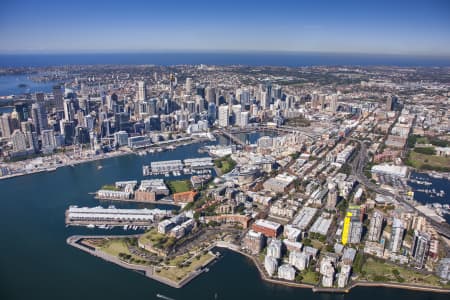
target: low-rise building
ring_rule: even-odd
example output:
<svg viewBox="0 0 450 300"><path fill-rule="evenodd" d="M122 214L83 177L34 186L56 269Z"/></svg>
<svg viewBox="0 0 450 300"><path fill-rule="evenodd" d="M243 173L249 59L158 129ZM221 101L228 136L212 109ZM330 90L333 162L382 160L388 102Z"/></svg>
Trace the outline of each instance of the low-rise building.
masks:
<svg viewBox="0 0 450 300"><path fill-rule="evenodd" d="M278 223L263 219L259 219L255 221L256 222L252 225L252 229L257 232L260 232L268 237L276 238L281 232L282 230L282 225Z"/></svg>

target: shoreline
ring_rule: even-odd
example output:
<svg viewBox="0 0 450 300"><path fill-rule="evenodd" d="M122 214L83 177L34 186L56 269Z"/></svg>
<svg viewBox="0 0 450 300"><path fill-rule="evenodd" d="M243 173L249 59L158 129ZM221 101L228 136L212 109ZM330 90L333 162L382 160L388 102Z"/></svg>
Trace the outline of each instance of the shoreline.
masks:
<svg viewBox="0 0 450 300"><path fill-rule="evenodd" d="M96 156L89 158L84 158L80 160L73 160L65 162L59 165L52 165L47 167L43 167L33 170L29 172L20 172L3 176L0 176L0 180L5 180L23 176L31 175L46 172L51 172L55 171L60 168L67 167L73 167L77 165L86 163L91 162L106 160L112 158L120 157L134 154L135 155L140 155L139 152L155 146L159 147L162 145L156 144L149 147L141 149L133 150L117 150L113 152L109 152L105 153L101 156ZM164 146L169 145L174 145L180 147L189 145L197 143L207 142L208 139L200 137L190 137L191 141L184 141L180 142L175 140L171 143L164 144ZM167 149L160 152L167 151L172 151ZM149 153L147 154L154 154L159 152Z"/></svg>
<svg viewBox="0 0 450 300"><path fill-rule="evenodd" d="M211 258L201 265L199 268L188 274L178 282L173 281L165 277L158 275L154 266L147 266L127 263L112 255L106 253L102 251L98 251L78 242L82 240L92 238L92 239L129 237L136 237L141 235L113 235L115 236L105 235L92 236L84 235L72 235L65 240L67 244L78 249L103 260L117 265L126 269L129 269L156 281L174 288L181 288L203 273L208 271L207 266L218 258L214 253ZM213 248L209 248L210 251Z"/></svg>
<svg viewBox="0 0 450 300"><path fill-rule="evenodd" d="M306 283L299 283L272 278L267 275L261 265L254 256L240 250L239 246L222 241L216 241L208 248L210 252L213 248L221 248L229 250L244 256L252 261L257 269L261 279L266 282L296 288L310 289L315 293L350 293L353 288L362 287L379 287L401 289L416 291L446 294L450 294L450 289L430 286L423 286L389 282L379 282L357 281L351 283L348 287L342 288L328 288ZM81 239L96 238L107 238L134 237L140 235L125 235L111 236L105 235L93 236L75 235L67 238L67 244L104 260L118 265L127 269L133 270L151 279L175 288L181 288L201 274L207 271L206 266L218 258L214 256L206 262L198 269L189 274L178 282L172 281L164 277L157 275L153 266L141 266L127 263L113 256L100 251L89 249L86 245L82 245L78 243Z"/></svg>
<svg viewBox="0 0 450 300"><path fill-rule="evenodd" d="M260 278L264 281L285 286L300 288L309 288L315 293L349 293L353 288L360 287L381 287L403 289L416 291L440 293L450 293L450 289L427 286L421 286L397 283L381 282L376 282L356 281L345 288L327 288L305 283L300 283L276 279L267 276L267 275L255 257L240 250L237 246L224 242L219 241L215 243L215 246L219 248L224 248L240 254L250 259L256 266L260 274Z"/></svg>

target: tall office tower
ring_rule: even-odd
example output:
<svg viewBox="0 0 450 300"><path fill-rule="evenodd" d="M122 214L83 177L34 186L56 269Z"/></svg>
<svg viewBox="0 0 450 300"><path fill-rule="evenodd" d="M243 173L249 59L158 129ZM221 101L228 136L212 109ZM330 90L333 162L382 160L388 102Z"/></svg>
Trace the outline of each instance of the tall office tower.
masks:
<svg viewBox="0 0 450 300"><path fill-rule="evenodd" d="M312 95L311 93L311 107L312 109L316 109L319 105L319 93L318 95L315 91Z"/></svg>
<svg viewBox="0 0 450 300"><path fill-rule="evenodd" d="M45 130L42 130L41 132L42 146L42 151L45 153L52 153L56 147L57 146L54 131L55 130L49 129Z"/></svg>
<svg viewBox="0 0 450 300"><path fill-rule="evenodd" d="M428 255L428 251L430 247L430 235L427 234L416 230L414 232L414 239L411 254L415 262L417 268L422 269L426 261Z"/></svg>
<svg viewBox="0 0 450 300"><path fill-rule="evenodd" d="M382 231L383 219L384 218L382 213L378 211L375 211L372 216L372 217L369 228L368 235L368 240L371 241L378 242L380 239Z"/></svg>
<svg viewBox="0 0 450 300"><path fill-rule="evenodd" d="M260 105L262 109L266 109L269 108L270 104L270 98L268 90L264 90L266 91L261 91L260 101Z"/></svg>
<svg viewBox="0 0 450 300"><path fill-rule="evenodd" d="M20 130L16 129L12 134L11 136L11 140L13 145L13 151L16 152L21 151L25 151L27 148L27 142L26 135L22 132Z"/></svg>
<svg viewBox="0 0 450 300"><path fill-rule="evenodd" d="M54 96L53 102L53 106L58 110L62 110L64 109L63 105L64 95L63 86L61 85L55 85L53 88L53 98Z"/></svg>
<svg viewBox="0 0 450 300"><path fill-rule="evenodd" d="M333 113L335 113L337 111L338 105L338 95L336 94L334 94L330 96L330 103L329 110Z"/></svg>
<svg viewBox="0 0 450 300"><path fill-rule="evenodd" d="M205 87L202 85L198 85L195 90L196 90L195 95L202 96L200 97L204 99L205 97Z"/></svg>
<svg viewBox="0 0 450 300"><path fill-rule="evenodd" d="M0 128L1 136L7 138L11 137L11 119L10 114L4 114L0 116Z"/></svg>
<svg viewBox="0 0 450 300"><path fill-rule="evenodd" d="M195 99L196 107L196 111L197 113L201 113L201 112L205 111L205 104L206 102L204 98L198 95L197 95Z"/></svg>
<svg viewBox="0 0 450 300"><path fill-rule="evenodd" d="M48 128L48 124L47 115L43 104L39 103L34 103L33 105L32 103L32 108L31 112L32 112L33 125L37 134L40 135L42 130L44 130Z"/></svg>
<svg viewBox="0 0 450 300"><path fill-rule="evenodd" d="M293 108L295 101L295 97L293 96L287 96L286 99L286 108L288 109Z"/></svg>
<svg viewBox="0 0 450 300"><path fill-rule="evenodd" d="M89 131L92 131L94 128L95 119L92 115L88 114L89 115L84 116L84 127L88 128Z"/></svg>
<svg viewBox="0 0 450 300"><path fill-rule="evenodd" d="M320 110L324 110L325 106L326 95L324 94L320 94L319 97L319 108Z"/></svg>
<svg viewBox="0 0 450 300"><path fill-rule="evenodd" d="M229 112L227 104L222 106L219 106L218 111L219 126L222 127L227 127L229 124Z"/></svg>
<svg viewBox="0 0 450 300"><path fill-rule="evenodd" d="M38 103L42 103L43 104L45 100L45 94L41 92L37 92L35 95L37 104Z"/></svg>
<svg viewBox="0 0 450 300"><path fill-rule="evenodd" d="M209 102L208 107L208 120L210 124L213 124L215 122L217 114L216 110L216 106L214 102Z"/></svg>
<svg viewBox="0 0 450 300"><path fill-rule="evenodd" d="M396 253L400 251L402 244L404 232L404 227L402 222L400 219L394 218L393 221L391 233L390 250L391 252Z"/></svg>
<svg viewBox="0 0 450 300"><path fill-rule="evenodd" d="M73 121L74 119L74 111L73 107L72 102L70 99L66 99L65 101L64 99L64 119L67 121Z"/></svg>
<svg viewBox="0 0 450 300"><path fill-rule="evenodd" d="M328 194L326 208L331 209L335 208L335 207L337 203L338 191L334 182L330 182L328 185Z"/></svg>
<svg viewBox="0 0 450 300"><path fill-rule="evenodd" d="M240 99L240 103L243 105L248 105L250 103L250 99L251 97L250 92L248 88L244 88L243 90L242 88Z"/></svg>
<svg viewBox="0 0 450 300"><path fill-rule="evenodd" d="M247 127L249 123L249 112L247 111L243 111L245 112L241 112L241 114L240 127L243 128Z"/></svg>
<svg viewBox="0 0 450 300"><path fill-rule="evenodd" d="M282 89L280 85L274 85L272 89L272 98L277 99L281 99L282 97Z"/></svg>
<svg viewBox="0 0 450 300"><path fill-rule="evenodd" d="M193 82L192 78L188 77L186 78L185 89L185 94L192 95L193 93L192 94L193 88Z"/></svg>
<svg viewBox="0 0 450 300"><path fill-rule="evenodd" d="M64 136L64 143L65 145L69 145L73 144L75 136L75 126L74 122L66 120L61 120L60 124L61 132Z"/></svg>
<svg viewBox="0 0 450 300"><path fill-rule="evenodd" d="M148 105L148 114L150 115L154 115L158 114L158 109L157 100L156 98L152 98L147 101Z"/></svg>
<svg viewBox="0 0 450 300"><path fill-rule="evenodd" d="M234 124L234 125L239 126L241 125L241 115L242 109L241 105L233 105L232 108L232 113Z"/></svg>
<svg viewBox="0 0 450 300"><path fill-rule="evenodd" d="M188 101L184 103L186 104L186 109L190 114L195 113L196 108L196 104L195 101Z"/></svg>
<svg viewBox="0 0 450 300"><path fill-rule="evenodd" d="M11 114L11 131L15 130L16 129L20 129L20 124L19 115L15 108ZM0 130L1 132L1 128Z"/></svg>
<svg viewBox="0 0 450 300"><path fill-rule="evenodd" d="M251 114L254 117L258 116L259 110L257 104L252 104L250 108Z"/></svg>
<svg viewBox="0 0 450 300"><path fill-rule="evenodd" d="M272 86L271 82L267 82L265 85L265 90L267 91L269 99L269 103L272 99Z"/></svg>
<svg viewBox="0 0 450 300"><path fill-rule="evenodd" d="M138 86L136 100L139 101L143 101L147 98L146 89L146 83L143 81L139 81L137 82Z"/></svg>
<svg viewBox="0 0 450 300"><path fill-rule="evenodd" d="M205 90L205 98L208 103L212 103L216 104L216 91L214 87L206 87Z"/></svg>
<svg viewBox="0 0 450 300"><path fill-rule="evenodd" d="M390 111L394 110L396 103L398 99L397 97L392 95L393 96L389 96L387 97L386 106L386 111Z"/></svg>

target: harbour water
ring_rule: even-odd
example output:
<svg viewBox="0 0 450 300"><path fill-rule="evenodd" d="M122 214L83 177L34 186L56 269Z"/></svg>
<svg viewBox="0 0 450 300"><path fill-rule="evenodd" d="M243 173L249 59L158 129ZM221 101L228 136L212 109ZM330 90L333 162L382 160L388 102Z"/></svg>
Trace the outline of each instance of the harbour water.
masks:
<svg viewBox="0 0 450 300"><path fill-rule="evenodd" d="M52 91L52 88L55 83L53 82L37 82L30 80L29 75L23 74L19 75L0 75L0 96L17 95L26 93L45 92L47 93ZM25 86L18 86L22 84Z"/></svg>
<svg viewBox="0 0 450 300"><path fill-rule="evenodd" d="M224 250L222 258L211 266L208 273L203 274L181 289L174 289L151 280L139 274L93 257L66 244L66 237L77 234L86 234L125 233L120 229L108 231L76 227L64 227L64 213L69 205L94 206L100 203L87 193L97 190L99 186L120 180L133 179L142 180L141 165L154 160L181 159L200 156L197 151L203 144L193 144L168 152L157 153L144 156L130 155L77 165L73 167L65 167L52 172L19 177L0 181L0 299L44 299L48 300L73 299L107 299L111 300L132 298L141 299L157 299L156 295L161 294L176 300L191 299L333 299L406 299L411 300L426 299L439 300L448 299L448 295L426 293L396 289L380 288L356 288L346 295L334 294L315 294L307 289L297 289L265 283L260 278L257 270L249 260L235 253ZM150 205L126 204L119 207L153 207ZM259 134L253 134L249 138L254 141Z"/></svg>
<svg viewBox="0 0 450 300"><path fill-rule="evenodd" d="M425 173L417 172L413 172L410 177L413 181L409 180L408 185L413 189L414 193L414 199L419 202L423 204L440 203L438 204L446 205L444 204L450 205L450 180L445 178L436 178ZM446 214L442 216L447 220L447 223L450 223L450 214Z"/></svg>

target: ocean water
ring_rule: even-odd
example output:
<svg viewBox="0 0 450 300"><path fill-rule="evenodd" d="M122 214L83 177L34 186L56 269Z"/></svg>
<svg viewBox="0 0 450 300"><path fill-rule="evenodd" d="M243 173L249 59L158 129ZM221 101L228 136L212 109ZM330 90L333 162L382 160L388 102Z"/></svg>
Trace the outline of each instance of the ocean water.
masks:
<svg viewBox="0 0 450 300"><path fill-rule="evenodd" d="M80 54L40 54L0 55L0 67L15 67L75 65L118 64L133 65L144 64L167 65L192 64L237 65L266 66L289 66L338 65L351 65L371 66L375 65L398 66L450 66L450 57L409 56L405 55L383 55L361 54L346 54L294 52L229 52L225 53L217 52L154 52L150 53L102 53Z"/></svg>

